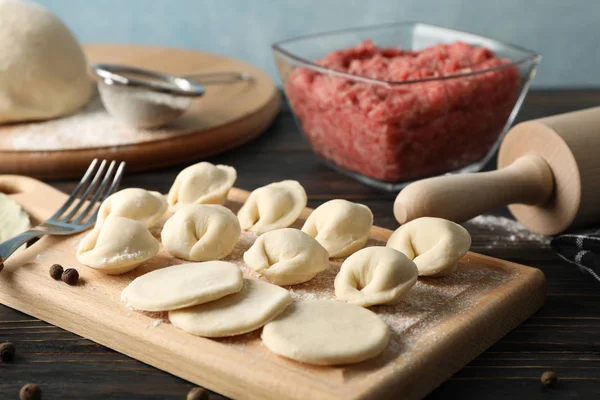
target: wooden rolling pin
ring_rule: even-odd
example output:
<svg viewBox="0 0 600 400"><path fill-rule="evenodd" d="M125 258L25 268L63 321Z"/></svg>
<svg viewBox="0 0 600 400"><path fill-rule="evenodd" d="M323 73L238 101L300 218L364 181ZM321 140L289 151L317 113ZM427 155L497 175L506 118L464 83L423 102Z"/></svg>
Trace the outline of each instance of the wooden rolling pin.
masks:
<svg viewBox="0 0 600 400"><path fill-rule="evenodd" d="M451 175L425 179L409 185L399 193L394 205L394 215L401 224L423 216L434 216L462 222L499 206L509 204L509 209L518 220L531 231L547 235L553 235L569 229L600 224L600 107L596 107L521 123L512 128L503 139L498 156L498 170L484 173Z"/></svg>

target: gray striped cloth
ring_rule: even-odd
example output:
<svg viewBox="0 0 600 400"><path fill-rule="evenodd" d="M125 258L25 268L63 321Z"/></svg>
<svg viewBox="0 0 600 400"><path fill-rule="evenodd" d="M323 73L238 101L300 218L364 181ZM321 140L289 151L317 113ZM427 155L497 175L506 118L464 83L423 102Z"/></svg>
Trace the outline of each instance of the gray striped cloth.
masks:
<svg viewBox="0 0 600 400"><path fill-rule="evenodd" d="M595 229L569 234L564 234L553 238L551 242L551 246L561 258L579 267L581 271L592 276L600 282L600 230Z"/></svg>

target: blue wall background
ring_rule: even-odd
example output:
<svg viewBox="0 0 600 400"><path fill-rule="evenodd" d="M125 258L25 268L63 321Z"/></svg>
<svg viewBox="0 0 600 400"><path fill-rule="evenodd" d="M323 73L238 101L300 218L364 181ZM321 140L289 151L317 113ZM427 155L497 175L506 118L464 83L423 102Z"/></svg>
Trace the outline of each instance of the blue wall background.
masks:
<svg viewBox="0 0 600 400"><path fill-rule="evenodd" d="M557 87L600 86L600 0L294 0L36 0L60 16L82 42L113 42L150 44L200 49L244 59L260 66L277 76L270 49L271 42L304 34L386 22L414 20L437 24L481 34L514 43L540 52L544 57L534 83L536 87Z"/></svg>

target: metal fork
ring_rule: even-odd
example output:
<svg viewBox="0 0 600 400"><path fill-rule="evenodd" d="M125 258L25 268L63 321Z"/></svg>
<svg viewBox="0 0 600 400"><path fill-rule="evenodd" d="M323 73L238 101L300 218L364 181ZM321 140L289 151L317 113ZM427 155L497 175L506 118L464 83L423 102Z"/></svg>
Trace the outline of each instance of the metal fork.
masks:
<svg viewBox="0 0 600 400"><path fill-rule="evenodd" d="M97 170L98 160L94 159L81 180L65 202L50 218L38 226L0 244L0 271L3 262L20 247L32 239L45 235L70 235L86 230L96 221L99 205L106 197L115 192L118 187L124 171L125 163L121 161L118 166L116 161L112 161L106 171L107 160L102 160Z"/></svg>

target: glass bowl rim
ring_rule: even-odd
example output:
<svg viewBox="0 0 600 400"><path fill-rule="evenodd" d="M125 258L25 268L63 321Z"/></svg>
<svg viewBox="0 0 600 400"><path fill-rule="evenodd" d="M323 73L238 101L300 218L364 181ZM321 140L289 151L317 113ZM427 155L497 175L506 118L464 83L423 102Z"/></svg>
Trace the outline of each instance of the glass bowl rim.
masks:
<svg viewBox="0 0 600 400"><path fill-rule="evenodd" d="M530 62L536 65L540 63L542 56L538 53L529 49L489 37L439 25L424 23L416 21L405 21L401 22L396 22L363 26L316 33L298 36L273 43L271 47L274 52L278 52L295 61L306 66L306 67L325 74L336 75L357 81L391 87L401 85L447 80L474 76L511 67ZM526 53L530 54L526 57L503 64L485 69L468 72L437 77L400 81L392 81L376 79L353 74L322 66L298 56L284 49L282 46L286 44L298 41L339 34L397 26L412 26L422 26L447 30L457 33L462 33L498 43L506 47L510 47L514 49Z"/></svg>

